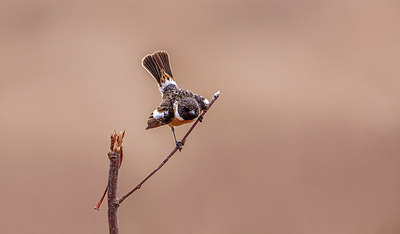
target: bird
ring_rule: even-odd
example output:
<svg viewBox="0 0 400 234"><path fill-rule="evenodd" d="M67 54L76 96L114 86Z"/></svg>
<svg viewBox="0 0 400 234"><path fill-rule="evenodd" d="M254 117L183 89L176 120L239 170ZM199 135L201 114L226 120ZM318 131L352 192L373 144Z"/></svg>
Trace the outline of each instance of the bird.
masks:
<svg viewBox="0 0 400 234"><path fill-rule="evenodd" d="M199 117L202 112L207 112L210 102L204 97L187 90L179 88L173 76L170 65L168 52L162 51L157 51L152 54L146 55L142 60L142 65L158 83L162 98L160 105L151 113L148 119L146 130L156 128L161 126L168 125L172 131L175 143L180 152L184 143L177 140L175 133L175 127L195 121L195 119ZM198 121L202 121L201 117Z"/></svg>

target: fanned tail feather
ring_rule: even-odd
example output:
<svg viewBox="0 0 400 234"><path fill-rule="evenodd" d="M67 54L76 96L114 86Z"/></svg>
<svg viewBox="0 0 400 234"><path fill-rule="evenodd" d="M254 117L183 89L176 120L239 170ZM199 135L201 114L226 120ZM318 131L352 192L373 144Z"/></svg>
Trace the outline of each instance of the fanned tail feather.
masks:
<svg viewBox="0 0 400 234"><path fill-rule="evenodd" d="M143 67L155 78L158 83L160 87L161 92L164 92L167 86L169 88L166 89L174 89L177 88L176 82L174 81L169 61L168 53L163 51L159 51L152 54L147 55L143 58L142 63Z"/></svg>
<svg viewBox="0 0 400 234"><path fill-rule="evenodd" d="M171 77L173 77L169 61L168 53L163 51L159 51L155 53L154 52L153 57L157 63L157 64L161 70L163 70Z"/></svg>
<svg viewBox="0 0 400 234"><path fill-rule="evenodd" d="M158 83L160 83L160 80L162 76L162 74L153 56L153 55L148 54L150 55L147 55L143 58L142 63L143 67L155 78Z"/></svg>

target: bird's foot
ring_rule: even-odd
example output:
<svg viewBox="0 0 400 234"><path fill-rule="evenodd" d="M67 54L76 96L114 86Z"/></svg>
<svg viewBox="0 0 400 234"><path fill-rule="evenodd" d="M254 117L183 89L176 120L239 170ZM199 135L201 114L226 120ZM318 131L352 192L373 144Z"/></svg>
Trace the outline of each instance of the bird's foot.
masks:
<svg viewBox="0 0 400 234"><path fill-rule="evenodd" d="M199 122L202 122L203 120L203 115L200 115L198 118Z"/></svg>
<svg viewBox="0 0 400 234"><path fill-rule="evenodd" d="M176 146L180 152L182 150L182 146L184 146L184 143L180 141L178 142L176 142Z"/></svg>

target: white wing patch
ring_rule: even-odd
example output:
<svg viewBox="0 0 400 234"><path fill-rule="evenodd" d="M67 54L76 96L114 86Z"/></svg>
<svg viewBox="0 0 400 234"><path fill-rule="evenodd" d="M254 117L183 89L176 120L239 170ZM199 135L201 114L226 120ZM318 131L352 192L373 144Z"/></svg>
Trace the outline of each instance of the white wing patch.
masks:
<svg viewBox="0 0 400 234"><path fill-rule="evenodd" d="M158 120L164 118L164 114L166 113L162 112L158 112L157 108L156 110L153 111L153 118L157 119Z"/></svg>
<svg viewBox="0 0 400 234"><path fill-rule="evenodd" d="M203 102L207 105L209 105L209 103L208 99L204 98Z"/></svg>

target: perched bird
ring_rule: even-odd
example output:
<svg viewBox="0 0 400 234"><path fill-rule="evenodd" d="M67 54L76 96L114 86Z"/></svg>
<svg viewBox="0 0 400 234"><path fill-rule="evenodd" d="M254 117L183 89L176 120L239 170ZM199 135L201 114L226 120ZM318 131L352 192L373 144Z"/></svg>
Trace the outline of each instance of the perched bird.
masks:
<svg viewBox="0 0 400 234"><path fill-rule="evenodd" d="M175 127L184 124L192 122L199 116L201 111L207 111L209 106L209 101L205 98L190 91L178 88L178 86L173 77L170 66L168 53L163 51L159 51L152 54L147 55L143 58L142 63L143 67L154 77L158 84L162 96L162 100L160 104L151 114L148 120L146 130L149 129L167 125L171 128L177 148L181 151L183 143L177 141L175 133Z"/></svg>

